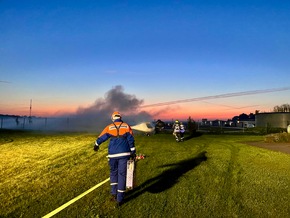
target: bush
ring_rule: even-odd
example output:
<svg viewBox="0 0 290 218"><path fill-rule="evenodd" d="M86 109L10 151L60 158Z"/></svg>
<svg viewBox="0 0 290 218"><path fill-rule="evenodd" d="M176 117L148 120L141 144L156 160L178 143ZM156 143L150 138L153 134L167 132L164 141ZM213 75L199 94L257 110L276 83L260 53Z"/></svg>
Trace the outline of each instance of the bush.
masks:
<svg viewBox="0 0 290 218"><path fill-rule="evenodd" d="M261 135L263 135L272 134L285 132L286 130L285 128L281 128L265 127L255 127L253 128L249 128L245 129L245 132L250 133Z"/></svg>
<svg viewBox="0 0 290 218"><path fill-rule="evenodd" d="M265 142L290 142L290 134L289 134L285 132L281 133L271 134L265 136L264 139Z"/></svg>
<svg viewBox="0 0 290 218"><path fill-rule="evenodd" d="M187 124L187 131L188 131L190 135L194 135L196 133L197 129L197 125L195 121L191 119L193 118L189 117L187 121L188 121Z"/></svg>

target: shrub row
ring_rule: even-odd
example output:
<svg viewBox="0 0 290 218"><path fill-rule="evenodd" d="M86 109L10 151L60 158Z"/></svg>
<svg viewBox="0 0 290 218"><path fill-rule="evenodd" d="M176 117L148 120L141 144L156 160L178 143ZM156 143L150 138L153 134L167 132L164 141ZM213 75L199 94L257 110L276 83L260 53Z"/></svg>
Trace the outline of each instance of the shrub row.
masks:
<svg viewBox="0 0 290 218"><path fill-rule="evenodd" d="M281 133L270 134L265 136L264 139L265 142L290 142L290 134L289 134L285 132Z"/></svg>

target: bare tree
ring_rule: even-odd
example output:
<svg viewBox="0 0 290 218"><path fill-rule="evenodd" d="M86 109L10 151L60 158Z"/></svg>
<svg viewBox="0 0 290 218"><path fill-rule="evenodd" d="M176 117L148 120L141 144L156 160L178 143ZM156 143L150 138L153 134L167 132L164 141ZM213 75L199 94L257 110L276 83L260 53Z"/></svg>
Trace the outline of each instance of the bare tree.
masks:
<svg viewBox="0 0 290 218"><path fill-rule="evenodd" d="M288 104L283 104L279 106L275 106L273 109L274 112L290 112L290 105Z"/></svg>

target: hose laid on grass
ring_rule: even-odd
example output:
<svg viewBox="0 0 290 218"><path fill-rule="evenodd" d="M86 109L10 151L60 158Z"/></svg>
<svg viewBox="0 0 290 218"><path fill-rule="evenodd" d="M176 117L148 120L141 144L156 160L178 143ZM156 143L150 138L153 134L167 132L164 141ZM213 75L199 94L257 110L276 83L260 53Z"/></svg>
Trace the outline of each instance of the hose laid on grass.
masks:
<svg viewBox="0 0 290 218"><path fill-rule="evenodd" d="M53 211L42 217L43 218L49 218L60 212L62 210L75 202L86 195L91 192L97 188L101 186L105 183L109 181L110 178L107 178L107 179L99 183L93 187L83 193L71 200L61 206Z"/></svg>

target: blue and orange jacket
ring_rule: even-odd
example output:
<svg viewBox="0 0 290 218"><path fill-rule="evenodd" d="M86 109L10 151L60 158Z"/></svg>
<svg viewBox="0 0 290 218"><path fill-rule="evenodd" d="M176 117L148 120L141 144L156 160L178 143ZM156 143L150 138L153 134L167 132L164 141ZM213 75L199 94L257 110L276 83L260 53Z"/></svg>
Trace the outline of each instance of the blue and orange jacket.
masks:
<svg viewBox="0 0 290 218"><path fill-rule="evenodd" d="M96 142L99 146L101 144L110 138L110 140L108 150L108 157L111 158L118 158L127 157L131 155L136 153L134 136L131 128L128 124L124 122L120 119L118 119L113 122L113 123L108 125L101 133L97 139Z"/></svg>

